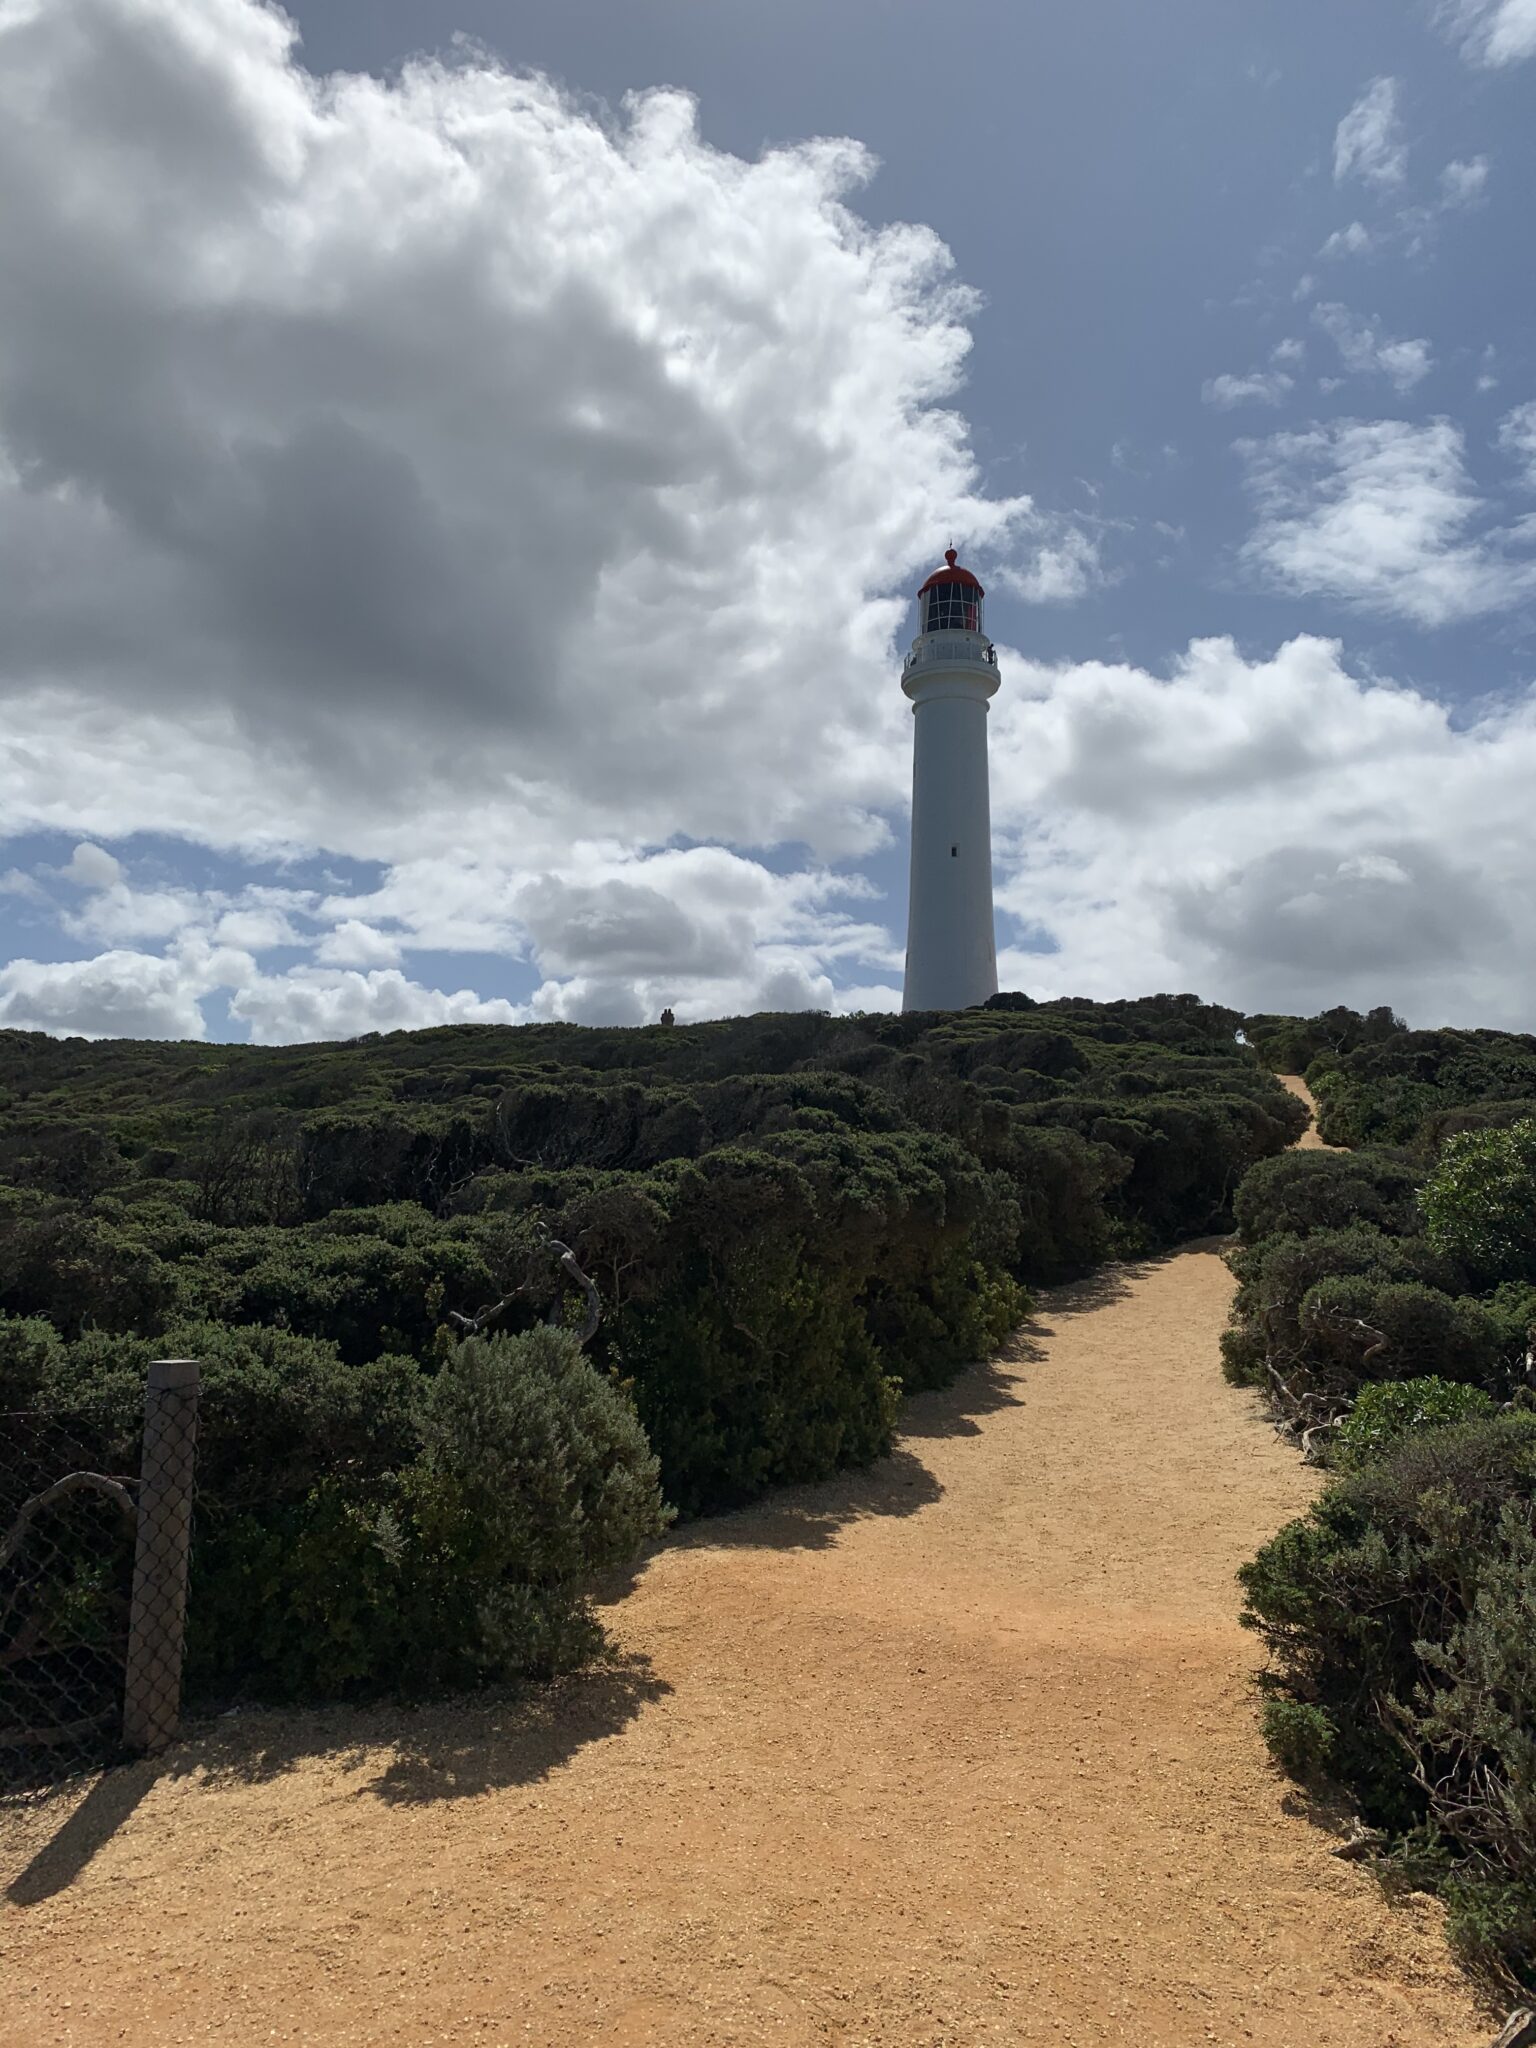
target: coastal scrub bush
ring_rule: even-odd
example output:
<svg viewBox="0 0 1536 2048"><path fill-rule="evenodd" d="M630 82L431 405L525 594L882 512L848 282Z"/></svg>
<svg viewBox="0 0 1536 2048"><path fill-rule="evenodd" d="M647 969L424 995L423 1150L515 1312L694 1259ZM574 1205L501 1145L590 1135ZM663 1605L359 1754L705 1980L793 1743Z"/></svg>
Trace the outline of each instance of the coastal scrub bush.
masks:
<svg viewBox="0 0 1536 2048"><path fill-rule="evenodd" d="M1363 1386L1334 1440L1334 1462L1341 1467L1358 1468L1383 1455L1398 1438L1417 1430L1443 1427L1492 1415L1495 1405L1489 1395L1475 1386L1431 1376L1409 1379L1379 1381Z"/></svg>
<svg viewBox="0 0 1536 2048"><path fill-rule="evenodd" d="M586 1359L568 1332L542 1326L516 1336L468 1339L450 1349L434 1379L423 1381L415 1420L419 1449L409 1463L371 1478L342 1465L280 1501L216 1507L199 1521L189 1607L188 1686L205 1697L246 1691L262 1698L335 1697L391 1687L414 1691L572 1669L602 1642L585 1590L591 1572L629 1560L668 1523L654 1456L628 1398Z"/></svg>
<svg viewBox="0 0 1536 2048"><path fill-rule="evenodd" d="M1429 1238L1436 1247L1463 1262L1476 1282L1536 1281L1536 1119L1524 1119L1507 1127L1469 1131L1448 1139L1419 1196Z"/></svg>
<svg viewBox="0 0 1536 2048"><path fill-rule="evenodd" d="M1274 1660L1272 1686L1278 1698L1316 1711L1334 1732L1326 1756L1327 1771L1352 1794L1364 1819L1398 1837L1406 1853L1426 1842L1459 1939L1472 1952L1522 1971L1536 1959L1530 1943L1536 1894L1536 1748L1528 1720L1536 1668L1536 1415L1507 1414L1397 1434L1369 1461L1332 1482L1307 1515L1283 1528L1239 1574L1247 1599L1244 1624L1260 1633ZM1294 1716L1265 1717L1281 1765L1314 1764L1291 1738Z"/></svg>
<svg viewBox="0 0 1536 2048"><path fill-rule="evenodd" d="M1296 1149L1260 1161L1246 1173L1235 1197L1234 1212L1239 1237L1246 1246L1280 1233L1304 1235L1367 1223L1391 1235L1414 1234L1420 1227L1415 1196L1422 1173L1404 1155L1380 1151L1351 1152Z"/></svg>
<svg viewBox="0 0 1536 2048"><path fill-rule="evenodd" d="M1372 1276L1334 1276L1317 1283L1304 1296L1298 1318L1302 1337L1298 1359L1314 1384L1328 1383L1349 1392L1362 1381L1435 1377L1450 1381L1491 1384L1498 1380L1502 1362L1499 1323L1480 1302L1415 1282L1381 1281Z"/></svg>
<svg viewBox="0 0 1536 2048"><path fill-rule="evenodd" d="M189 1351L205 1365L188 1673L194 1695L308 1696L560 1665L586 1628L565 1566L573 1526L552 1480L522 1496L518 1568L506 1563L516 1514L470 1481L439 1401L490 1402L491 1366L457 1350L452 1320L496 1305L505 1342L535 1346L578 1308L549 1242L569 1244L603 1298L587 1364L647 1434L665 1496L695 1515L876 1458L888 1449L902 1394L942 1383L995 1347L1027 1308L1029 1288L1084 1274L1115 1251L1151 1249L1226 1223L1241 1173L1297 1135L1303 1112L1237 1039L1238 1014L1181 994L1121 1003L1011 1001L954 1015L762 1015L684 1027L462 1026L298 1047L65 1040L0 1030L0 1396L69 1419L110 1469L131 1470L147 1358ZM544 1445L543 1399L526 1358L506 1408ZM567 1408L573 1392L545 1358L539 1370Z"/></svg>

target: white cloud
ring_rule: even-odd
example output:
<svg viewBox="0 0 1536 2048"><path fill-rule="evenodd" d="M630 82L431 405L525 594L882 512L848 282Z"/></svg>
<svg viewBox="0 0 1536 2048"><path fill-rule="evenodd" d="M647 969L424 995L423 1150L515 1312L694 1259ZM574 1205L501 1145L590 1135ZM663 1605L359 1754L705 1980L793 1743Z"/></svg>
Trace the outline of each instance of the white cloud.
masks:
<svg viewBox="0 0 1536 2048"><path fill-rule="evenodd" d="M342 920L321 938L316 949L316 961L331 965L355 967L386 967L399 965L402 947L398 938L355 917Z"/></svg>
<svg viewBox="0 0 1536 2048"><path fill-rule="evenodd" d="M1245 659L1228 640L1197 641L1166 675L1096 662L1052 668L1002 649L1004 686L993 708L992 762L1004 984L1048 994L1122 995L1127 989L1189 988L1254 1009L1389 1001L1417 1021L1536 1026L1527 962L1536 952L1536 901L1526 883L1536 856L1536 692L1527 691L1457 727L1446 708L1410 689L1350 674L1335 643L1302 637L1265 659ZM759 1008L887 1009L900 1002L900 905L880 906L896 929L860 919L875 906L866 882L815 871L784 875L714 847L639 857L587 848L568 868L532 879L481 869L487 936L509 895L546 978L526 1004L430 987L395 968L353 973L312 965L279 974L184 931L162 959L120 952L57 969L18 962L0 975L0 1016L30 1028L201 1033L198 996L223 988L236 1023L271 1044L465 1020L642 1023L670 1005L682 1020ZM432 943L430 870L400 868L359 903L383 918L413 905L418 942ZM462 899L445 909L456 930L466 922Z"/></svg>
<svg viewBox="0 0 1536 2048"><path fill-rule="evenodd" d="M1278 342L1271 353L1271 362L1291 368L1298 367L1306 361L1306 343L1300 337L1287 337Z"/></svg>
<svg viewBox="0 0 1536 2048"><path fill-rule="evenodd" d="M1490 173L1490 161L1485 155L1468 160L1453 160L1440 171L1438 197L1431 202L1406 205L1388 220L1371 229L1358 219L1329 235L1318 253L1323 259L1334 260L1378 254L1395 247L1412 257L1422 256L1431 246L1446 217L1476 207L1484 197Z"/></svg>
<svg viewBox="0 0 1536 2048"><path fill-rule="evenodd" d="M277 947L304 944L303 935L296 929L288 916L280 909L258 906L227 911L218 916L213 935L216 943L256 954Z"/></svg>
<svg viewBox="0 0 1536 2048"><path fill-rule="evenodd" d="M74 848L70 861L59 872L61 878L85 889L108 889L121 881L122 869L118 860L104 849L91 843L80 843Z"/></svg>
<svg viewBox="0 0 1536 2048"><path fill-rule="evenodd" d="M44 963L18 958L0 968L0 1027L91 1037L127 1036L154 1039L203 1038L207 1026L197 998L207 990L179 957L114 950L90 959L63 963Z"/></svg>
<svg viewBox="0 0 1536 2048"><path fill-rule="evenodd" d="M23 197L0 216L0 608L8 619L4 730L18 825L89 819L92 833L182 829L216 846L404 850L408 838L444 847L463 818L554 846L584 837L803 840L832 856L871 845L898 786L902 707L885 663L908 589L951 535L982 567L1045 602L1079 595L1100 576L1092 535L1022 497L986 498L957 400L976 302L927 228L870 226L853 208L874 163L856 142L818 139L745 161L704 143L685 95L644 93L613 117L467 50L450 63L410 62L396 78L312 78L294 62L290 25L247 0L53 0L46 9L0 15L0 188ZM61 732L88 757L71 789L44 765Z"/></svg>
<svg viewBox="0 0 1536 2048"><path fill-rule="evenodd" d="M1053 540L1043 538L1029 561L1020 567L1000 566L996 579L1028 603L1045 604L1073 603L1106 579L1097 542L1081 529L1064 522Z"/></svg>
<svg viewBox="0 0 1536 2048"><path fill-rule="evenodd" d="M1424 339L1398 340L1382 335L1375 323L1360 319L1339 303L1323 303L1314 308L1313 320L1335 343L1345 367L1354 374L1378 373L1387 376L1399 393L1409 391L1434 368L1430 344Z"/></svg>
<svg viewBox="0 0 1536 2048"><path fill-rule="evenodd" d="M120 880L92 895L80 909L63 913L59 922L70 936L119 942L170 937L198 920L198 900L194 892L161 889L137 890Z"/></svg>
<svg viewBox="0 0 1536 2048"><path fill-rule="evenodd" d="M1526 881L1536 856L1536 819L1528 796L1536 775L1536 692L1525 692L1459 729L1443 706L1411 690L1350 675L1334 642L1303 637L1264 660L1246 660L1227 639L1196 642L1167 676L1097 663L1050 669L1005 655L1005 687L994 705L993 792L1006 910L1055 941L1054 954L1003 946L1002 983L1036 993L1113 996L1129 988L1190 988L1250 1008L1312 1009L1331 1002L1393 1003L1418 1022L1536 1026L1536 1002L1525 964L1536 952L1536 901Z"/></svg>
<svg viewBox="0 0 1536 2048"><path fill-rule="evenodd" d="M233 901L222 891L138 889L129 872L60 924L71 937L118 937L127 931L170 939L154 999L191 1027L201 998L221 988L235 1024L266 1043L470 1019L505 1021L554 1016L586 1022L643 1021L669 1006L686 1019L764 1008L831 1007L839 984L868 971L899 971L900 953L885 925L859 914L877 895L865 877L812 868L780 872L722 848L705 846L641 854L613 848L565 848L562 864L531 872L512 861L463 861L435 855L397 863L368 894L322 898L308 891L253 886ZM142 1011L146 955L116 951L58 970L44 1029L97 1031L111 989L125 1016ZM411 951L474 951L505 960L531 958L543 981L525 1005L436 989L395 970ZM273 971L256 956L296 944L313 948L313 962Z"/></svg>
<svg viewBox="0 0 1536 2048"><path fill-rule="evenodd" d="M1343 229L1331 233L1318 253L1321 258L1332 260L1364 254L1374 246L1374 237L1364 224L1356 220Z"/></svg>
<svg viewBox="0 0 1536 2048"><path fill-rule="evenodd" d="M1265 581L1294 593L1320 595L1431 627L1508 608L1536 592L1536 564L1522 549L1534 537L1485 525L1486 508L1465 469L1463 433L1444 418L1422 422L1346 420L1240 445L1260 517L1242 552L1245 564Z"/></svg>
<svg viewBox="0 0 1536 2048"><path fill-rule="evenodd" d="M51 908L52 900L47 891L34 876L14 867L0 874L0 895L9 895L37 906Z"/></svg>
<svg viewBox="0 0 1536 2048"><path fill-rule="evenodd" d="M427 988L392 968L366 972L331 972L318 968L300 968L279 976L256 976L244 982L229 999L230 1015L247 1026L252 1042L270 1044L339 1039L376 1031L383 1032L471 1022L512 1024L528 1021L529 1010L502 999L483 999L468 989L450 993Z"/></svg>
<svg viewBox="0 0 1536 2048"><path fill-rule="evenodd" d="M1469 62L1494 67L1520 62L1536 52L1536 0L1447 0L1440 10L1441 17L1461 46L1462 52Z"/></svg>
<svg viewBox="0 0 1536 2048"><path fill-rule="evenodd" d="M1368 86L1337 127L1334 152L1334 179L1340 184L1352 175L1379 189L1400 187L1406 175L1407 155L1398 110L1398 80L1379 76Z"/></svg>
<svg viewBox="0 0 1536 2048"><path fill-rule="evenodd" d="M1511 411L1501 422L1499 433L1499 447L1523 466L1527 484L1536 489L1536 401L1530 401Z"/></svg>
<svg viewBox="0 0 1536 2048"><path fill-rule="evenodd" d="M1202 387L1202 398L1205 403L1226 411L1247 403L1256 403L1277 406L1294 386L1294 379L1282 370L1253 372L1246 376L1225 373L1206 381Z"/></svg>
<svg viewBox="0 0 1536 2048"><path fill-rule="evenodd" d="M1470 160L1454 160L1443 169L1440 176L1442 202L1447 209L1470 205L1482 196L1487 184L1490 166L1486 155Z"/></svg>

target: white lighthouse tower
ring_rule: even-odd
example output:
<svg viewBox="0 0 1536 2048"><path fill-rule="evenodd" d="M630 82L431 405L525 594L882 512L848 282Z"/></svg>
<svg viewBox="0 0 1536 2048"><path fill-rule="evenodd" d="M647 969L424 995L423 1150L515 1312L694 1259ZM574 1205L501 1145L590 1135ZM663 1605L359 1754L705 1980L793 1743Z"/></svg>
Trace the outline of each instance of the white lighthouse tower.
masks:
<svg viewBox="0 0 1536 2048"><path fill-rule="evenodd" d="M903 1010L955 1010L981 1004L997 991L993 903L987 735L988 706L1000 683L996 652L983 627L983 587L949 549L945 566L928 578L918 595L920 629L903 668L902 688L912 702L915 725L909 914Z"/></svg>

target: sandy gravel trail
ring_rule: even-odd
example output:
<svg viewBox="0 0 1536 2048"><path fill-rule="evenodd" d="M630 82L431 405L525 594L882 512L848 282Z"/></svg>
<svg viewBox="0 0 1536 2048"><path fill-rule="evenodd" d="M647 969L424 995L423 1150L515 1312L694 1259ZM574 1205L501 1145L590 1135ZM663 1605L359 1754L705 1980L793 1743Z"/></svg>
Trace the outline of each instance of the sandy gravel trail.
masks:
<svg viewBox="0 0 1536 2048"><path fill-rule="evenodd" d="M910 1406L900 1452L881 1466L691 1531L659 1549L608 1609L622 1661L531 1704L235 1718L183 1745L166 1766L139 1765L1 1822L4 2048L103 2043L550 2044L867 2044L903 2048L1117 2043L1142 2048L1475 2048L1493 2034L1447 1959L1434 1905L1388 1910L1367 1874L1338 1860L1264 1760L1248 1690L1255 1645L1236 1625L1235 1566L1309 1498L1314 1481L1218 1372L1216 1346L1233 1285L1214 1248L1197 1248L1054 1295L1005 1358Z"/></svg>
<svg viewBox="0 0 1536 2048"><path fill-rule="evenodd" d="M1284 1075L1278 1077L1287 1090L1303 1102L1315 1119L1317 1112L1317 1106L1315 1100L1303 1079L1295 1075ZM1315 1121L1296 1142L1299 1149L1338 1149L1326 1144L1317 1131Z"/></svg>

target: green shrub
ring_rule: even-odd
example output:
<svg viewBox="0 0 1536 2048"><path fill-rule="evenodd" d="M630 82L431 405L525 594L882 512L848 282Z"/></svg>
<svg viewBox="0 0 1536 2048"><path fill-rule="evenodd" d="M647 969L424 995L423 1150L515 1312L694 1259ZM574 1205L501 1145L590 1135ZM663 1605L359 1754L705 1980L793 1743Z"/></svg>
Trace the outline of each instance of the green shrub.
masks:
<svg viewBox="0 0 1536 2048"><path fill-rule="evenodd" d="M115 1470L133 1456L147 1358L187 1350L204 1361L191 1682L206 1698L245 1684L276 1697L368 1688L390 1670L415 1683L565 1662L587 1630L580 1602L495 1565L506 1529L424 1441L453 1345L447 1318L507 1299L503 1329L542 1345L543 1319L574 1312L573 1292L546 1249L549 1233L574 1246L604 1298L592 1367L631 1396L671 1499L693 1514L876 1458L888 1449L901 1393L941 1384L995 1347L1027 1309L1027 1287L1086 1273L1116 1249L1150 1249L1225 1223L1241 1173L1296 1135L1303 1112L1236 1039L1237 1013L1174 994L1119 1004L1017 1002L938 1017L765 1015L662 1030L466 1026L302 1047L72 1042L0 1030L0 1098L12 1116L0 1149L0 1387L14 1401L67 1417ZM524 1547L557 1549L562 1510L530 1495Z"/></svg>
<svg viewBox="0 0 1536 2048"><path fill-rule="evenodd" d="M1273 1756L1282 1769L1302 1782L1315 1781L1323 1776L1334 1748L1336 1731L1329 1717L1320 1707L1289 1699L1278 1698L1265 1701L1261 1713L1262 1734Z"/></svg>
<svg viewBox="0 0 1536 2048"><path fill-rule="evenodd" d="M1272 1652L1275 1685L1288 1702L1320 1712L1334 1731L1326 1767L1354 1798L1365 1820L1397 1836L1401 1852L1446 1889L1458 1938L1480 1961L1496 1957L1519 1972L1536 1966L1532 1911L1536 1895L1536 1746L1528 1713L1536 1679L1536 1416L1509 1414L1399 1434L1373 1459L1331 1483L1307 1516L1281 1530L1239 1574L1247 1596L1244 1624L1257 1630Z"/></svg>
<svg viewBox="0 0 1536 2048"><path fill-rule="evenodd" d="M15 1317L0 1313L0 1412L39 1407L43 1390L55 1373L64 1345L53 1325L42 1317Z"/></svg>
<svg viewBox="0 0 1536 2048"><path fill-rule="evenodd" d="M418 1417L421 1451L409 1466L366 1483L355 1472L324 1476L300 1498L267 1509L251 1506L200 1521L189 1613L189 1688L205 1698L241 1691L265 1698L334 1697L390 1686L415 1691L572 1669L602 1642L585 1590L592 1572L631 1559L670 1519L658 1486L657 1464L630 1403L585 1357L567 1332L542 1326L516 1337L471 1338L451 1348L434 1380L425 1382Z"/></svg>
<svg viewBox="0 0 1536 2048"><path fill-rule="evenodd" d="M1502 1106L1536 1100L1536 1036L1488 1031L1401 1031L1383 1040L1320 1056L1306 1074L1322 1108L1321 1133L1331 1144L1390 1144L1412 1146L1425 1153L1448 1112L1462 1117L1469 1111L1498 1115Z"/></svg>
<svg viewBox="0 0 1536 2048"><path fill-rule="evenodd" d="M1299 1359L1313 1382L1350 1388L1362 1380L1434 1377L1462 1382L1493 1383L1499 1379L1502 1360L1499 1323L1479 1302L1415 1282L1382 1281L1372 1276L1334 1276L1315 1284L1303 1298L1299 1315L1302 1340Z"/></svg>
<svg viewBox="0 0 1536 2048"><path fill-rule="evenodd" d="M1500 1281L1536 1281L1536 1119L1525 1119L1508 1127L1471 1131L1449 1138L1419 1197L1431 1243L1464 1263L1479 1282L1490 1285Z"/></svg>
<svg viewBox="0 0 1536 2048"><path fill-rule="evenodd" d="M1369 1223L1316 1232L1303 1236L1285 1232L1233 1253L1230 1260L1240 1283L1232 1312L1237 1322L1253 1331L1256 1342L1284 1368L1309 1361L1333 1371L1332 1350L1302 1329L1302 1304L1318 1283L1337 1278L1367 1279L1375 1283L1416 1282L1449 1293L1457 1288L1456 1268L1422 1238L1391 1238Z"/></svg>
<svg viewBox="0 0 1536 2048"><path fill-rule="evenodd" d="M155 1341L92 1332L49 1348L27 1404L65 1421L111 1470L132 1469L141 1425L146 1369L152 1355L191 1356L202 1363L198 1458L199 1497L210 1511L298 1501L326 1474L364 1481L412 1460L419 1447L416 1425L422 1372L412 1359L388 1354L359 1366L345 1365L333 1346L280 1328L177 1323Z"/></svg>
<svg viewBox="0 0 1536 2048"><path fill-rule="evenodd" d="M1443 1427L1493 1414L1494 1401L1479 1388L1432 1376L1379 1382L1364 1386L1334 1440L1335 1459L1341 1466L1358 1467L1382 1455L1403 1435L1418 1430Z"/></svg>
<svg viewBox="0 0 1536 2048"><path fill-rule="evenodd" d="M1415 1197L1421 1172L1400 1155L1384 1152L1337 1153L1318 1150L1292 1150L1258 1162L1244 1176L1233 1204L1237 1230L1248 1246L1282 1232L1303 1235L1366 1223L1392 1235L1412 1235L1420 1227Z"/></svg>
<svg viewBox="0 0 1536 2048"><path fill-rule="evenodd" d="M628 1398L592 1365L568 1331L542 1324L516 1336L469 1337L455 1346L426 1390L421 1413L422 1469L435 1484L439 1508L452 1499L452 1513L465 1517L502 1572L514 1568L534 1584L555 1583L628 1561L672 1519L659 1493L659 1466Z"/></svg>

